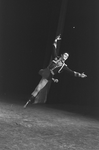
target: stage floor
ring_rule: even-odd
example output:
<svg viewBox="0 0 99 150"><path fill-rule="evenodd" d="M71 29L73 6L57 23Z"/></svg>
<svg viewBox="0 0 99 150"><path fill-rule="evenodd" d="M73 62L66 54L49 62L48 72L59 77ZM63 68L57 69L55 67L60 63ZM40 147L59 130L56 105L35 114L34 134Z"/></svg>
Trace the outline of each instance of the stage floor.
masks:
<svg viewBox="0 0 99 150"><path fill-rule="evenodd" d="M2 103L4 102L0 103L0 150L99 150L99 122L98 120L87 117L80 115L75 114L68 111L60 110L53 108L50 107L46 105L31 105L31 107L27 107L25 110L22 105L18 105L9 103Z"/></svg>

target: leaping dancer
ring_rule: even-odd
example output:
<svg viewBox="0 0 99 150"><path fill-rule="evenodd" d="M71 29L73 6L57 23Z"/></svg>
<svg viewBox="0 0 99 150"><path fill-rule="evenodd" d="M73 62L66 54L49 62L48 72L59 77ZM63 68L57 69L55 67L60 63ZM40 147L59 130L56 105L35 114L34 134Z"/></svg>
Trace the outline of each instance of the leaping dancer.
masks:
<svg viewBox="0 0 99 150"><path fill-rule="evenodd" d="M46 88L48 84L51 80L57 83L58 81L59 80L54 78L54 77L57 73L61 73L63 71L61 70L66 70L66 71L71 73L72 74L76 77L79 77L84 78L88 76L83 73L85 72L81 73L77 72L72 70L68 68L67 64L64 62L68 59L69 55L67 52L66 52L62 54L60 55L62 56L58 56L56 52L57 48L57 44L58 40L61 40L61 38L59 34L54 41L53 46L54 44L54 57L50 63L47 68L43 69L40 70L39 73L42 77L42 78L39 83L35 89L31 94L31 97L30 98L24 106L25 109L26 107L30 101L33 101L33 104L40 103L41 103L40 99L38 98L37 98L40 93L41 92L45 89L43 88ZM45 103L47 99L47 94L46 92L45 99L43 99L43 103Z"/></svg>

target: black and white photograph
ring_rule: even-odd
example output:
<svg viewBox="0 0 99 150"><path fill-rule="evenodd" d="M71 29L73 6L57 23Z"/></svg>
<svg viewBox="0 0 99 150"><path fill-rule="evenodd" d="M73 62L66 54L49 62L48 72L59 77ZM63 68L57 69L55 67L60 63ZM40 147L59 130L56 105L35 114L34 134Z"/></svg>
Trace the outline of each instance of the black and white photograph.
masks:
<svg viewBox="0 0 99 150"><path fill-rule="evenodd" d="M22 0L18 1L10 0L11 1L1 0L0 3L0 150L99 150L99 1L89 0L51 0Z"/></svg>

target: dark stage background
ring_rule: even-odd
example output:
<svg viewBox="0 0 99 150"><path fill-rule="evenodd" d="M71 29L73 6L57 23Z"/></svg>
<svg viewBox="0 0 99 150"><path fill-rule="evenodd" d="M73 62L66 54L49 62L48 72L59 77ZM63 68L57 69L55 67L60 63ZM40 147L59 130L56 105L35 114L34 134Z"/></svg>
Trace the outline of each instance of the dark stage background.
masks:
<svg viewBox="0 0 99 150"><path fill-rule="evenodd" d="M56 33L58 22L60 12L61 0L55 0L51 1L47 0L43 0L17 1L9 0L11 1L1 0L0 5L0 40L0 92L1 98L12 98L14 103L15 100L22 102L26 102L27 98L35 88L41 78L38 74L38 72L44 65L45 61L45 57L50 58L50 55L46 56L47 47L49 47L49 51L51 49ZM51 89L49 93L47 103L56 103L54 104L63 103L73 105L78 105L93 106L99 106L98 80L99 70L99 64L98 60L99 52L99 46L98 42L99 38L98 32L99 26L99 16L98 10L99 2L90 0L91 1L82 0L84 1L74 0L69 0L67 4L67 8L64 28L60 50L60 54L66 51L70 53L70 56L66 63L70 69L80 72L85 72L88 76L86 79L76 78L69 75L64 72L56 77L60 78L58 84L52 84Z"/></svg>

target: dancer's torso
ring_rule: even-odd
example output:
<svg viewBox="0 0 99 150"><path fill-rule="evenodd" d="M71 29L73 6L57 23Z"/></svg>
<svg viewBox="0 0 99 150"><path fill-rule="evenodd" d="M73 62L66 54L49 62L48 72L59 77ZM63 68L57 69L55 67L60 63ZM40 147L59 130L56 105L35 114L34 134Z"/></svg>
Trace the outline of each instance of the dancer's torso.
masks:
<svg viewBox="0 0 99 150"><path fill-rule="evenodd" d="M67 65L61 61L57 60L52 60L52 61L47 68L43 69L40 70L39 73L42 77L48 79L48 80L52 78L51 77L55 75L56 74L61 72L64 66L64 64Z"/></svg>
<svg viewBox="0 0 99 150"><path fill-rule="evenodd" d="M54 75L58 72L59 73L62 69L64 65L64 63L60 60L53 60L49 66L50 72L51 70L52 75Z"/></svg>

